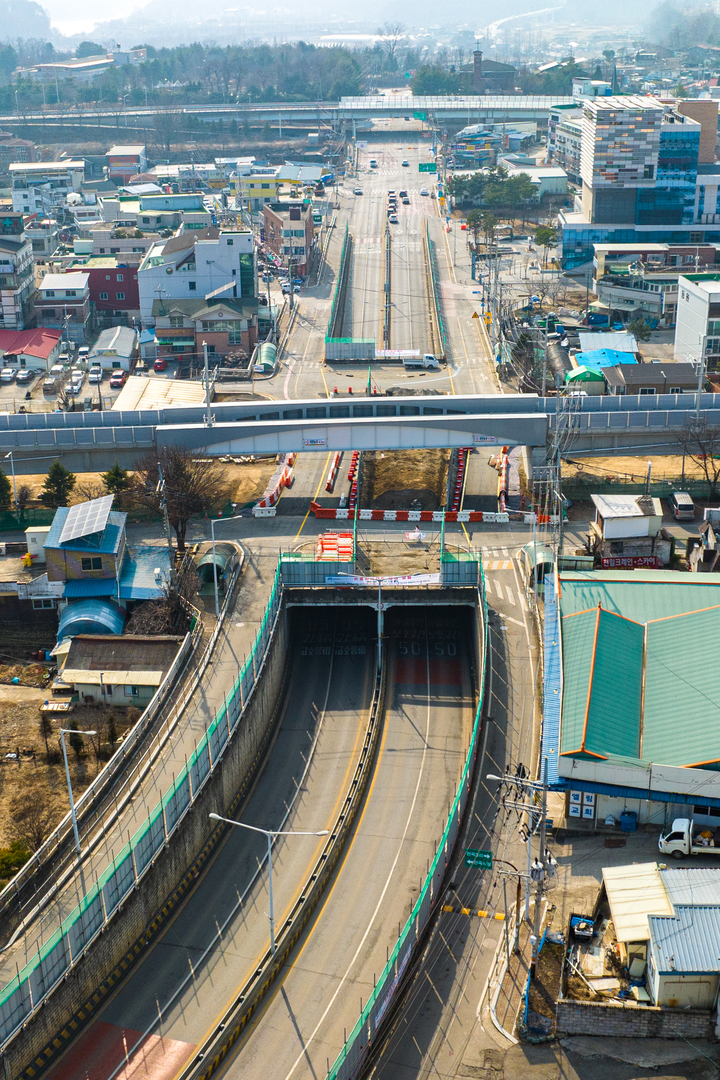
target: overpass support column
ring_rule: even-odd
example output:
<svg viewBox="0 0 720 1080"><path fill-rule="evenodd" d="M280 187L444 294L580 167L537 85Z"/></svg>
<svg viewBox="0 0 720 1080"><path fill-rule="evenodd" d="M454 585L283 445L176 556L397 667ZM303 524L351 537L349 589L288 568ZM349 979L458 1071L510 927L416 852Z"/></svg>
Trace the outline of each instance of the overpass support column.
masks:
<svg viewBox="0 0 720 1080"><path fill-rule="evenodd" d="M382 599L381 582L378 577L377 625L377 667L378 673L381 669L382 663L382 647L383 625L383 610Z"/></svg>

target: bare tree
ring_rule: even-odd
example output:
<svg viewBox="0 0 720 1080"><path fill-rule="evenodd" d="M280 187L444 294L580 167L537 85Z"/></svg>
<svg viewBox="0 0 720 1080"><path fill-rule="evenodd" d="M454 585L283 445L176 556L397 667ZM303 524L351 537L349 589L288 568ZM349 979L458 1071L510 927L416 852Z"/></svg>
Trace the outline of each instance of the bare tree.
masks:
<svg viewBox="0 0 720 1080"><path fill-rule="evenodd" d="M10 805L10 813L18 828L19 835L34 852L40 847L50 831L53 823L53 813L47 805L43 794L37 787L26 786L21 794L13 798Z"/></svg>
<svg viewBox="0 0 720 1080"><path fill-rule="evenodd" d="M197 457L185 447L164 447L159 453L150 454L141 460L134 476L134 497L138 503L161 512L164 502L169 521L177 535L178 551L184 552L187 526L193 517L210 512L213 507L217 508L227 500L229 492L222 465L215 459Z"/></svg>
<svg viewBox="0 0 720 1080"><path fill-rule="evenodd" d="M400 22L396 22L388 21L378 28L377 33L382 39L380 43L390 61L394 61L399 46L405 35L406 29L405 25Z"/></svg>
<svg viewBox="0 0 720 1080"><path fill-rule="evenodd" d="M720 426L709 424L705 418L688 419L684 427L677 433L675 440L683 455L699 466L704 474L709 487L709 496L712 500L716 495L720 478Z"/></svg>
<svg viewBox="0 0 720 1080"><path fill-rule="evenodd" d="M185 634L189 628L191 616L186 603L192 600L197 588L197 570L189 556L178 571L176 584L166 583L164 587L164 596L162 600L146 602L137 606L131 614L127 624L126 633L140 635Z"/></svg>

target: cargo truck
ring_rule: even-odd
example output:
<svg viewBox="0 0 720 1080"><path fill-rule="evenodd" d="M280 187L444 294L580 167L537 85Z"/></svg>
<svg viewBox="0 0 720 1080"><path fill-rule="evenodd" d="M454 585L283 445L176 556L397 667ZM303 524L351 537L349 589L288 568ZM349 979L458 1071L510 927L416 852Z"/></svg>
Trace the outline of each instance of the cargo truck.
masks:
<svg viewBox="0 0 720 1080"><path fill-rule="evenodd" d="M424 354L418 350L375 350L375 359L380 361L385 360L390 360L401 361L406 369L421 368L431 370L440 370L440 360L432 354Z"/></svg>
<svg viewBox="0 0 720 1080"><path fill-rule="evenodd" d="M679 818L674 820L670 829L662 833L658 845L660 853L679 859L691 855L720 855L720 830L714 831L708 826L695 825L694 820L686 818Z"/></svg>

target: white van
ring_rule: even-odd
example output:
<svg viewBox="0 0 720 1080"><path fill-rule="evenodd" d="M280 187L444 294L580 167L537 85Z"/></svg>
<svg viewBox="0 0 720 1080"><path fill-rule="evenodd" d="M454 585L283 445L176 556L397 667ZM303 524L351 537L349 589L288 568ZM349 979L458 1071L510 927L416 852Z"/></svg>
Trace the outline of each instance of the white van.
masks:
<svg viewBox="0 0 720 1080"><path fill-rule="evenodd" d="M673 515L676 520L694 520L695 516L695 509L693 501L687 492L673 492L669 498L670 505Z"/></svg>

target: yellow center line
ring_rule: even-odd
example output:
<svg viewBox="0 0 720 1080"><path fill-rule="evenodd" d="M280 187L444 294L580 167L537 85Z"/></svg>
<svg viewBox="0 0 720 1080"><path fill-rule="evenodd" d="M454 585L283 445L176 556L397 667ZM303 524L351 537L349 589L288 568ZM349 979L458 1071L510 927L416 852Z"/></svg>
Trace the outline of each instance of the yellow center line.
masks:
<svg viewBox="0 0 720 1080"><path fill-rule="evenodd" d="M326 476L327 467L331 459L333 451L329 451L327 457L320 480L312 501L316 500ZM299 530L295 537L296 541L298 539L302 531L310 513L310 507L309 507L302 522Z"/></svg>

